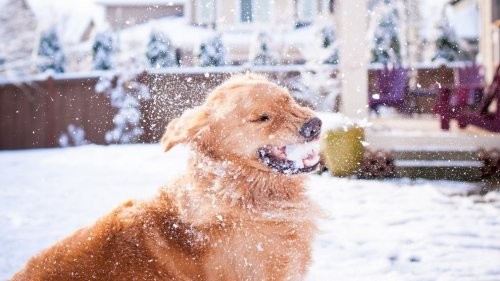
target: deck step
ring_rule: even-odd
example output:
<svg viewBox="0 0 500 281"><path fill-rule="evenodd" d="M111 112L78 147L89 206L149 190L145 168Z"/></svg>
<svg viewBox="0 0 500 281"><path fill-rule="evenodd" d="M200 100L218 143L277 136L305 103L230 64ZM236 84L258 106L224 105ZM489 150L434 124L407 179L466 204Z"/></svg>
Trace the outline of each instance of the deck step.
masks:
<svg viewBox="0 0 500 281"><path fill-rule="evenodd" d="M482 174L481 169L483 165L478 156L478 152L471 150L425 150L421 151L403 150L391 151L394 159L396 177L435 179L458 180L463 181L478 181L482 179Z"/></svg>
<svg viewBox="0 0 500 281"><path fill-rule="evenodd" d="M424 160L440 161L444 161L448 162L453 161L477 161L479 160L477 151L466 150L466 151L440 150L435 150L431 151L427 150L420 151L402 150L396 150L391 152L396 160L419 160L426 161Z"/></svg>
<svg viewBox="0 0 500 281"><path fill-rule="evenodd" d="M404 177L416 179L416 178L433 179L457 180L462 181L478 181L482 180L481 168L476 165L471 166L467 166L455 165L451 162L450 165L440 166L436 164L432 165L414 165L398 166L398 163L396 161L395 177Z"/></svg>

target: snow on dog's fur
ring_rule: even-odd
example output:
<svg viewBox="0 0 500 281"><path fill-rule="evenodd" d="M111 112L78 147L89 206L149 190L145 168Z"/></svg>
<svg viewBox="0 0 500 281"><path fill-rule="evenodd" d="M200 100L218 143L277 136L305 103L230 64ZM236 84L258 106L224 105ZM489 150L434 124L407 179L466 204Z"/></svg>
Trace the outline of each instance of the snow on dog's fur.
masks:
<svg viewBox="0 0 500 281"><path fill-rule="evenodd" d="M203 105L187 111L180 117L170 122L161 141L165 151L180 143L188 143L193 150L188 171L160 192L152 201L127 202L99 220L92 226L80 230L32 259L12 280L303 280L311 259L311 244L315 231L315 207L306 196L304 188L305 173L314 170L319 161L317 144L321 123L310 110L299 106L285 90L259 76L248 74L232 78L214 90Z"/></svg>

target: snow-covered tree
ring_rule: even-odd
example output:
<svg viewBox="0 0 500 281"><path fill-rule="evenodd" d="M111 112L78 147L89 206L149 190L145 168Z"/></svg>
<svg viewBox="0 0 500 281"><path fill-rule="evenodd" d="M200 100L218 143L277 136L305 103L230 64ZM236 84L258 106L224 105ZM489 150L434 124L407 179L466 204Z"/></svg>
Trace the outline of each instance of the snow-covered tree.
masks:
<svg viewBox="0 0 500 281"><path fill-rule="evenodd" d="M114 44L113 35L109 32L103 32L96 35L94 43L92 47L93 61L92 59L93 69L100 70L108 70L112 68L112 64L111 57L114 50Z"/></svg>
<svg viewBox="0 0 500 281"><path fill-rule="evenodd" d="M323 59L324 63L331 64L338 64L339 62L339 56L338 45L336 41L336 37L334 27L331 25L325 25L320 31L321 36L322 40L322 46L326 51L327 49L327 56Z"/></svg>
<svg viewBox="0 0 500 281"><path fill-rule="evenodd" d="M77 146L84 145L89 143L90 142L85 139L85 132L83 128L79 126L73 124L69 124L67 128L67 132L63 132L59 137L58 142L60 147Z"/></svg>
<svg viewBox="0 0 500 281"><path fill-rule="evenodd" d="M32 62L32 56L38 42L37 37L37 24L35 15L29 6L26 0L6 0L0 2L0 63L0 72L4 75L18 75L30 73L34 70Z"/></svg>
<svg viewBox="0 0 500 281"><path fill-rule="evenodd" d="M96 92L106 95L109 99L112 107L118 109L113 119L114 128L105 134L105 139L107 143L134 143L143 134L143 130L140 125L141 115L140 107L142 101L150 99L150 95L148 86L136 80L139 74L139 69L132 66L132 70L128 69L115 73L110 73L102 76L96 86Z"/></svg>
<svg viewBox="0 0 500 281"><path fill-rule="evenodd" d="M452 61L456 61L461 60L462 56L462 51L456 34L454 30L451 26L445 14L437 25L437 28L439 32L439 35L435 42L436 52L431 61L439 60Z"/></svg>
<svg viewBox="0 0 500 281"><path fill-rule="evenodd" d="M200 44L197 57L199 61L199 65L204 67L211 66L221 66L225 64L225 60L224 47L220 33L206 40Z"/></svg>
<svg viewBox="0 0 500 281"><path fill-rule="evenodd" d="M160 32L154 31L150 34L150 39L148 44L148 48L146 56L149 61L150 66L154 68L163 68L167 67L178 66L178 62L176 56L176 52L174 47L170 39L164 34Z"/></svg>
<svg viewBox="0 0 500 281"><path fill-rule="evenodd" d="M272 51L271 47L272 43L269 34L262 32L257 32L251 45L249 54L251 62L255 65L275 65L279 63L278 56L276 53Z"/></svg>
<svg viewBox="0 0 500 281"><path fill-rule="evenodd" d="M286 86L290 88L292 96L300 102L318 111L333 112L337 109L337 99L339 95L339 79L333 76L333 70L331 66L324 64L317 64L315 65L308 65L306 69L302 70L298 76L290 78L285 81Z"/></svg>
<svg viewBox="0 0 500 281"><path fill-rule="evenodd" d="M38 50L38 69L42 72L49 70L59 73L64 72L65 58L59 39L58 35L54 27L42 33Z"/></svg>
<svg viewBox="0 0 500 281"><path fill-rule="evenodd" d="M301 48L301 52L308 66L326 64L338 64L339 60L339 53L338 49L339 43L336 37L334 26L331 24L332 20L331 18L318 18L314 24L306 28L310 28L313 35L312 40L308 40L306 44Z"/></svg>
<svg viewBox="0 0 500 281"><path fill-rule="evenodd" d="M372 55L372 63L393 64L401 64L402 57L401 53L400 24L400 14L397 3L398 0L384 0L379 2L373 11L374 15L371 24L375 25L373 32L371 55Z"/></svg>
<svg viewBox="0 0 500 281"><path fill-rule="evenodd" d="M318 19L316 23L310 27L314 35L311 42L307 42L301 50L306 62L305 66L298 76L288 79L285 83L290 89L292 94L296 99L309 106L317 110L330 112L335 110L337 106L337 99L339 92L339 81L333 74L333 67L329 64L334 64L338 63L338 43L335 37L333 26L330 25L331 18L326 18L322 20Z"/></svg>

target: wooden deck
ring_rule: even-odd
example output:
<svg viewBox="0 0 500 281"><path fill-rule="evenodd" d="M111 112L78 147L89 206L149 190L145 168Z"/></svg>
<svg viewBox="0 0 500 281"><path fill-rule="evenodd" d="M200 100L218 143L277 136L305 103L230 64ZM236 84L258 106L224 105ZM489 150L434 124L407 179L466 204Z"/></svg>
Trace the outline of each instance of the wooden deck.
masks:
<svg viewBox="0 0 500 281"><path fill-rule="evenodd" d="M470 126L464 129L459 129L456 123L453 120L449 131L441 131L438 119L430 114L417 116L405 117L398 116L388 117L374 117L370 119L371 124L365 131L368 147L372 149L395 150L422 151L472 151L480 149L491 149L495 148L500 149L500 134L486 131L476 127Z"/></svg>
<svg viewBox="0 0 500 281"><path fill-rule="evenodd" d="M476 127L468 127L462 130L458 128L457 124L453 122L449 131L441 131L438 119L431 115L421 115L409 117L394 116L390 117L376 117L370 119L371 125L365 129L366 148L372 150L382 150L392 152L395 160L396 172L396 177L439 179L475 181L485 181L495 188L498 188L499 178L484 177L482 170L484 164L479 157L478 150L483 149L489 150L500 149L500 134L486 131Z"/></svg>

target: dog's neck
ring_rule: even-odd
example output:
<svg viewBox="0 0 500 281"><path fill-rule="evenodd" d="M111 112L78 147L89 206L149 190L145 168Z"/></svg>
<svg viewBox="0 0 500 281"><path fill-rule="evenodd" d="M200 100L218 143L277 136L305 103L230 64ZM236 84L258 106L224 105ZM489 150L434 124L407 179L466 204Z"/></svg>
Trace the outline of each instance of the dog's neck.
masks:
<svg viewBox="0 0 500 281"><path fill-rule="evenodd" d="M198 152L194 152L195 154L190 160L190 176L203 193L209 193L215 196L218 200L222 200L235 207L239 206L246 209L253 210L259 210L272 209L278 206L284 207L302 203L306 201L304 183L305 179L305 175L287 175L279 172L262 170L248 165L235 164L234 162L223 160L216 160L210 157L205 156Z"/></svg>

